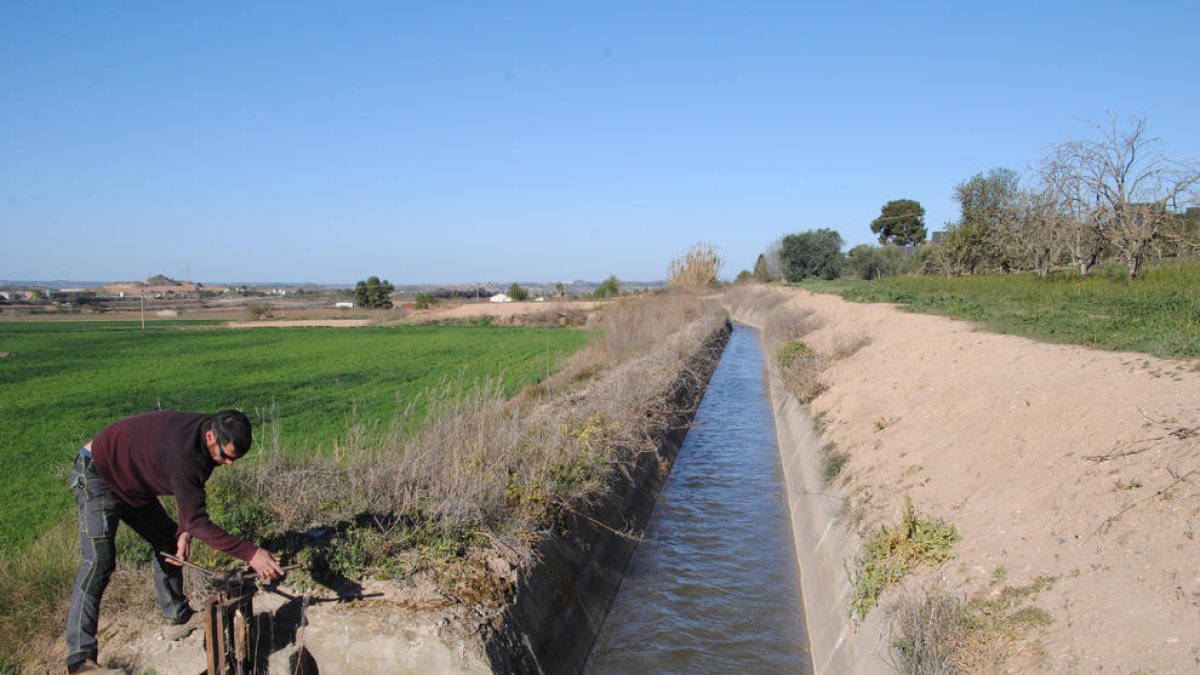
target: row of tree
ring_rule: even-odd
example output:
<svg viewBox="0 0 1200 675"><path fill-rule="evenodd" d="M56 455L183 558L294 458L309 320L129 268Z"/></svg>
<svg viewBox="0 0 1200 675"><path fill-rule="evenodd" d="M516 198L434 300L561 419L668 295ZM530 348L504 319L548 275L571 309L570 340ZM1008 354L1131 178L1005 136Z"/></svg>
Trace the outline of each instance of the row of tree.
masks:
<svg viewBox="0 0 1200 675"><path fill-rule="evenodd" d="M1149 136L1145 118L1132 118L1123 124L1111 116L1106 123L1091 124L1095 137L1056 144L1038 163L1029 180L1013 169L997 168L971 176L953 189L962 214L926 244L925 209L911 198L889 201L869 226L882 246L859 246L842 256L842 239L834 230L820 229L789 235L774 243L750 271L738 278L801 280L810 277L834 278L848 272L865 279L917 271L953 275L986 272L1034 271L1045 278L1054 269L1072 265L1083 277L1099 262L1118 261L1124 264L1130 278L1137 278L1147 257L1200 257L1200 195L1200 171L1194 163L1172 159L1161 152L1159 139Z"/></svg>

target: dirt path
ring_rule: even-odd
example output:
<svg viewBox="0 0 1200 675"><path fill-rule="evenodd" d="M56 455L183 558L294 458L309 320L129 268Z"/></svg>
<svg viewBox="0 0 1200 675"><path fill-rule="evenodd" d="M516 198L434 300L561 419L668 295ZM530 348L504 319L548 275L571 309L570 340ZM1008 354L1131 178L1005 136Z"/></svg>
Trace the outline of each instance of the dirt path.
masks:
<svg viewBox="0 0 1200 675"><path fill-rule="evenodd" d="M375 319L314 319L310 320L269 320L247 321L232 321L221 324L228 328L248 328L271 327L281 328L296 327L359 327L371 325L379 322Z"/></svg>
<svg viewBox="0 0 1200 675"><path fill-rule="evenodd" d="M955 558L941 571L952 589L978 590L997 574L1016 587L1046 576L1054 581L1035 601L1054 618L1040 636L1045 652L1038 665L1053 672L1175 673L1200 671L1200 434L1200 363L1037 343L1023 338L976 332L970 324L945 318L904 313L888 305L848 303L836 297L794 291L791 306L815 310L823 326L804 340L820 353L862 337L871 342L850 357L835 362L822 376L829 388L810 405L824 427L824 437L851 455L843 474L851 506L865 514L861 524L898 520L904 495L911 495L919 510L954 522L962 536Z"/></svg>
<svg viewBox="0 0 1200 675"><path fill-rule="evenodd" d="M418 322L471 319L489 316L500 319L509 319L520 315L572 311L580 311L589 312L604 303L601 301L546 301L548 302L478 303L467 303L451 306L436 306L427 310L412 310L408 316L409 321Z"/></svg>

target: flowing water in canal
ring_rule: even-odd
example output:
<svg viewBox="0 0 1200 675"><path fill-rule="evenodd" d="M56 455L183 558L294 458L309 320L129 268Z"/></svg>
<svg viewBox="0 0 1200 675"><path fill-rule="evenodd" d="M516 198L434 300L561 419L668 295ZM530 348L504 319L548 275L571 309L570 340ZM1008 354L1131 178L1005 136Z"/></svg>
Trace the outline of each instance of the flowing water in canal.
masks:
<svg viewBox="0 0 1200 675"><path fill-rule="evenodd" d="M795 554L761 348L756 330L737 324L660 496L586 668L591 675L618 673L811 673Z"/></svg>

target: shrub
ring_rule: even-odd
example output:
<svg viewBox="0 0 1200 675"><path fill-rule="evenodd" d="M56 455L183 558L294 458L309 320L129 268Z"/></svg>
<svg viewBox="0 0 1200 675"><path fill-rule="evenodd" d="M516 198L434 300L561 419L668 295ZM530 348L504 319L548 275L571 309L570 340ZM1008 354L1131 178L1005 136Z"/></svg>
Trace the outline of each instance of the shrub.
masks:
<svg viewBox="0 0 1200 675"><path fill-rule="evenodd" d="M266 303L253 303L247 306L247 310L252 318L256 320L260 320L271 316L271 305Z"/></svg>
<svg viewBox="0 0 1200 675"><path fill-rule="evenodd" d="M528 290L514 282L509 287L507 294L514 302L523 302L529 298L529 294Z"/></svg>
<svg viewBox="0 0 1200 675"><path fill-rule="evenodd" d="M596 288L592 295L594 298L601 299L616 297L620 294L618 278L614 275L609 277Z"/></svg>
<svg viewBox="0 0 1200 675"><path fill-rule="evenodd" d="M440 299L433 295L427 292L417 292L414 297L414 304L417 309L428 309L439 303Z"/></svg>
<svg viewBox="0 0 1200 675"><path fill-rule="evenodd" d="M267 509L262 499L243 478L243 474L231 472L221 472L209 480L206 491L208 512L211 518L229 533L248 541L258 541L271 532L277 520Z"/></svg>

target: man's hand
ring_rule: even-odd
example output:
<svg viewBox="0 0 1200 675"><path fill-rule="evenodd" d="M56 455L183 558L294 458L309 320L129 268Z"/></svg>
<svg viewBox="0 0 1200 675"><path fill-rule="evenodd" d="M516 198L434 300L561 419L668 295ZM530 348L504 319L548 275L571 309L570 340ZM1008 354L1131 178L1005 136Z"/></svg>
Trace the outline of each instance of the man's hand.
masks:
<svg viewBox="0 0 1200 675"><path fill-rule="evenodd" d="M187 560L190 553L190 545L191 535L187 532L182 532L177 539L177 549L175 556L182 560ZM168 563L178 566L182 566L182 564L171 560L167 560Z"/></svg>
<svg viewBox="0 0 1200 675"><path fill-rule="evenodd" d="M282 577L284 573L278 561L270 552L263 548L259 548L252 557L249 562L250 565L258 575L260 579L269 582Z"/></svg>

